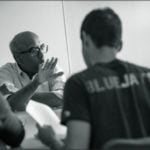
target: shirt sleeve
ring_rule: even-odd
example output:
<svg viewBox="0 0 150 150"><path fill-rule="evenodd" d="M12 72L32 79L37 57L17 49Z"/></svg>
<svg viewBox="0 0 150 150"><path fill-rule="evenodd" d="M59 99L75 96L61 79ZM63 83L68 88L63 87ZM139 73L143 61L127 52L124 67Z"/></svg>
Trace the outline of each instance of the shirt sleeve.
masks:
<svg viewBox="0 0 150 150"><path fill-rule="evenodd" d="M10 95L18 90L13 83L12 75L8 68L6 67L1 67L0 70L0 91L6 99L9 95Z"/></svg>
<svg viewBox="0 0 150 150"><path fill-rule="evenodd" d="M66 78L64 74L54 79L49 81L49 85L50 91L57 95L58 97L62 98L64 86L66 81ZM55 73L59 72L63 72L63 71L57 64L55 71Z"/></svg>
<svg viewBox="0 0 150 150"><path fill-rule="evenodd" d="M64 93L64 105L62 113L62 117L61 123L65 125L69 120L80 120L90 122L90 106L89 102L88 95L84 86L80 80L74 77L71 77L67 82L65 86Z"/></svg>

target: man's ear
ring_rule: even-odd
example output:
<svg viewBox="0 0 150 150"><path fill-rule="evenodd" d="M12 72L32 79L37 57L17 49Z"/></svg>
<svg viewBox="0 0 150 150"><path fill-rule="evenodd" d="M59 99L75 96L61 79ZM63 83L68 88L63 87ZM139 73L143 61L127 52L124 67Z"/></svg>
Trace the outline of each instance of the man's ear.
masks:
<svg viewBox="0 0 150 150"><path fill-rule="evenodd" d="M120 50L121 51L123 43L122 40L121 40L118 45L117 48L119 53Z"/></svg>
<svg viewBox="0 0 150 150"><path fill-rule="evenodd" d="M83 31L82 32L82 41L85 46L89 46L89 43L91 39L89 35Z"/></svg>
<svg viewBox="0 0 150 150"><path fill-rule="evenodd" d="M19 63L23 60L22 59L18 54L14 54L13 56L16 62Z"/></svg>
<svg viewBox="0 0 150 150"><path fill-rule="evenodd" d="M82 34L81 37L82 35L82 40L84 43L86 34L83 30L81 34Z"/></svg>

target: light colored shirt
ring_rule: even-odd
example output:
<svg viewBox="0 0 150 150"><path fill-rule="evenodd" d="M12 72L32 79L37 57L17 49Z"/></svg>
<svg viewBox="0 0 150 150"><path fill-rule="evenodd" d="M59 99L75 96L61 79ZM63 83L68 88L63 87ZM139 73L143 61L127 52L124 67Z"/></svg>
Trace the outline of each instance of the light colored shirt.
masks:
<svg viewBox="0 0 150 150"><path fill-rule="evenodd" d="M11 93L13 93L21 89L27 85L32 81L25 72L22 71L17 64L18 63L8 63L4 65L0 68L0 90L6 99ZM64 75L57 77L56 79L50 80L47 82L45 82L38 87L36 91L37 92L52 92L58 96L63 94L63 90L66 79ZM55 71L56 72L62 71L57 65Z"/></svg>

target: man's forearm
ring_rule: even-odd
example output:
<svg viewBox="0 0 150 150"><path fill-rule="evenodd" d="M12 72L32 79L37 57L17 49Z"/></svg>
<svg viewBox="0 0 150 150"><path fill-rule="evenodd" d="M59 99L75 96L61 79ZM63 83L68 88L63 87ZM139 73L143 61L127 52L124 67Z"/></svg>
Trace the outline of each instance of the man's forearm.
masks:
<svg viewBox="0 0 150 150"><path fill-rule="evenodd" d="M45 93L41 92L37 92L33 94L35 95L32 96L32 100L34 100L38 102L40 102L47 105L51 107L57 107L62 106L63 102L62 99L62 95L59 95L58 97L58 93L56 94L52 92L43 92Z"/></svg>
<svg viewBox="0 0 150 150"><path fill-rule="evenodd" d="M20 90L15 93L14 93L10 96L8 98L9 103L11 106L12 110L23 111L24 111L27 104L38 87L39 85L38 81L36 79L34 80L29 84Z"/></svg>

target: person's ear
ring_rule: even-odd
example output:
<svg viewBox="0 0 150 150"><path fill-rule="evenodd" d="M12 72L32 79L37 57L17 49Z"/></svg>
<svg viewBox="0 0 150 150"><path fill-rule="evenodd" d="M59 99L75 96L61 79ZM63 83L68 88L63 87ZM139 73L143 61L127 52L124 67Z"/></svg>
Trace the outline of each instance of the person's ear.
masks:
<svg viewBox="0 0 150 150"><path fill-rule="evenodd" d="M82 41L85 47L89 47L92 41L90 36L86 33L83 31L82 34Z"/></svg>
<svg viewBox="0 0 150 150"><path fill-rule="evenodd" d="M14 58L17 63L20 63L22 61L22 57L19 56L19 54L13 54Z"/></svg>
<svg viewBox="0 0 150 150"><path fill-rule="evenodd" d="M121 40L118 45L117 48L118 52L121 51L123 43L122 40Z"/></svg>

